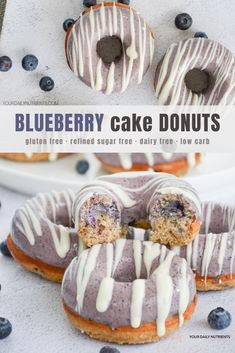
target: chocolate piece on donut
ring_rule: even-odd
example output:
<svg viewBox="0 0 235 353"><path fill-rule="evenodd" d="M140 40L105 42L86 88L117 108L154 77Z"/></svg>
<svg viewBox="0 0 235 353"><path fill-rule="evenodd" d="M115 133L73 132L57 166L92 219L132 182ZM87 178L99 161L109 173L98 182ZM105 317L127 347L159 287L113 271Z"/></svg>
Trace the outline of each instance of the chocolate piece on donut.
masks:
<svg viewBox="0 0 235 353"><path fill-rule="evenodd" d="M235 286L235 209L229 206L224 206L217 203L208 202L203 204L203 209L202 213L203 217L203 223L199 235L197 235L193 242L180 248L174 248L175 252L186 259L188 263L196 274L196 281L197 289L202 291L215 290L221 290Z"/></svg>
<svg viewBox="0 0 235 353"><path fill-rule="evenodd" d="M66 271L62 286L62 296L65 310L71 323L78 329L96 339L123 344L135 344L151 342L167 336L183 324L184 320L189 319L195 307L196 301L196 291L194 277L192 271L185 260L177 256L164 246L150 242L143 242L139 240L131 240L119 239L113 243L107 244L98 244L82 252L79 257L73 260Z"/></svg>
<svg viewBox="0 0 235 353"><path fill-rule="evenodd" d="M179 176L186 174L189 170L195 168L200 162L200 153L190 153L186 154L180 153L170 153L164 152L166 153L96 153L96 158L100 161L103 168L108 171L112 173L120 172L125 171L144 171L153 170L159 172L163 172L173 174Z"/></svg>
<svg viewBox="0 0 235 353"><path fill-rule="evenodd" d="M81 16L69 30L67 33L65 46L67 61L69 66L74 73L78 77L86 84L97 91L101 91L106 94L110 94L116 92L124 92L130 85L141 83L143 77L151 65L154 51L154 38L152 32L142 17L129 6L116 2L102 3L85 10Z"/></svg>
<svg viewBox="0 0 235 353"><path fill-rule="evenodd" d="M74 230L71 215L72 204L74 197L74 192L70 191L65 191L40 194L33 198L28 200L23 206L16 211L12 223L12 229L7 242L9 249L16 260L29 271L34 272L48 279L55 281L61 281L64 271L71 261L79 251L83 250L83 245L78 239L77 235Z"/></svg>
<svg viewBox="0 0 235 353"><path fill-rule="evenodd" d="M196 191L185 181L168 174L162 173L140 172L129 172L100 177L96 180L84 186L77 195L74 202L72 211L75 224L75 228L81 238L88 247L98 243L106 243L127 235L128 231L128 225L146 228L151 227L150 240L173 246L184 245L192 241L198 232L201 224L200 215L200 203Z"/></svg>
<svg viewBox="0 0 235 353"><path fill-rule="evenodd" d="M222 45L212 40L204 38L191 38L171 45L157 67L154 84L155 92L160 104L169 105L235 105L235 59L231 52Z"/></svg>

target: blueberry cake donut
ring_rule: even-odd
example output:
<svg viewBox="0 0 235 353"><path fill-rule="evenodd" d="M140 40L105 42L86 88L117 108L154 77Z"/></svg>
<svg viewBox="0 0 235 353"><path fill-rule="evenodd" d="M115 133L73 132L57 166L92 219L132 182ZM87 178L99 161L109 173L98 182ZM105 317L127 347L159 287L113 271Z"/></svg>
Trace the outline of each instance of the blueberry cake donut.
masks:
<svg viewBox="0 0 235 353"><path fill-rule="evenodd" d="M52 162L67 155L66 153L0 153L0 158L21 162L31 162L50 161Z"/></svg>
<svg viewBox="0 0 235 353"><path fill-rule="evenodd" d="M101 91L108 95L115 92L123 92L127 89L129 85L140 83L151 64L154 50L154 38L151 30L142 17L130 7L121 3L115 2L103 2L85 10L67 33L65 46L67 61L70 68L85 84L98 91Z"/></svg>
<svg viewBox="0 0 235 353"><path fill-rule="evenodd" d="M151 241L177 246L185 245L194 239L200 228L201 222L200 210L201 206L197 193L187 182L169 174L149 172L129 172L100 177L96 180L84 186L78 193L75 199L72 212L76 230L81 238L88 247L98 243L109 242L122 237L125 237L128 231L128 225L144 228L151 228L150 237Z"/></svg>
<svg viewBox="0 0 235 353"><path fill-rule="evenodd" d="M180 256L185 258L192 269L196 274L196 285L198 290L206 291L211 290L220 290L235 286L235 209L231 207L209 202L210 203L204 203L202 208L203 222L199 235L194 240L194 241L186 246L179 248L174 248L174 251Z"/></svg>
<svg viewBox="0 0 235 353"><path fill-rule="evenodd" d="M98 244L89 249L85 250L71 262L64 276L62 286L62 296L65 310L71 323L78 329L96 339L123 344L135 344L153 342L169 335L183 324L184 320L188 320L193 312L196 304L196 292L194 275L185 259L178 257L173 251L169 250L163 245L133 240L119 239L112 243L106 244Z"/></svg>
<svg viewBox="0 0 235 353"><path fill-rule="evenodd" d="M160 104L167 105L235 105L235 58L229 50L215 41L204 38L192 38L171 45L157 67L154 84L156 96Z"/></svg>
<svg viewBox="0 0 235 353"><path fill-rule="evenodd" d="M96 158L100 161L103 168L109 172L113 173L125 171L146 171L151 170L159 172L163 172L173 174L179 176L186 174L188 171L198 165L200 161L200 153L191 153L187 154L179 153L96 153Z"/></svg>
<svg viewBox="0 0 235 353"><path fill-rule="evenodd" d="M83 249L83 245L78 239L76 232L74 232L71 214L72 204L74 197L74 192L70 191L53 192L44 194L40 193L34 198L28 200L25 205L18 209L15 214L12 223L11 233L8 237L7 242L8 247L14 258L26 269L52 281L61 281L65 270L73 258Z"/></svg>

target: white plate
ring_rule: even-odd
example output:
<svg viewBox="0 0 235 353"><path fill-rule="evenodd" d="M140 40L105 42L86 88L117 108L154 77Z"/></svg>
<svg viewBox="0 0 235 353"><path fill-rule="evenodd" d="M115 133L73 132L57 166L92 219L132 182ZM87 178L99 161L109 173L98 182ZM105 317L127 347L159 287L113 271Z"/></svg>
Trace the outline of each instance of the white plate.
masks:
<svg viewBox="0 0 235 353"><path fill-rule="evenodd" d="M97 176L106 173L101 169L100 164L92 154L82 155L74 154L65 157L55 162L22 163L4 160L0 160L0 184L14 190L31 195L40 192L55 189L71 188L75 190L81 187L84 183L94 179ZM203 192L207 194L214 190L228 187L228 177L235 181L235 175L233 174L235 170L235 154L210 154L203 156L201 165L189 172L188 179L196 186L201 184L201 176L207 176L205 186ZM89 160L90 168L86 175L79 175L76 171L75 167L78 160L84 158ZM216 177L215 173L222 172ZM221 175L226 175L224 179Z"/></svg>

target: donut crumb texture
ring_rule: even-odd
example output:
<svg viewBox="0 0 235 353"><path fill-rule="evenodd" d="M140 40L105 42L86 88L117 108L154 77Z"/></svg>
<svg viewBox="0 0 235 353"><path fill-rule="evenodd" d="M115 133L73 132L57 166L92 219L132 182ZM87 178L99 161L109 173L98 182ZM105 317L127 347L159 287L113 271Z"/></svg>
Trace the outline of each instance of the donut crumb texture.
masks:
<svg viewBox="0 0 235 353"><path fill-rule="evenodd" d="M110 195L101 195L95 194L86 201L83 205L80 210L80 221L78 233L80 237L88 247L92 246L99 243L109 243L119 238L126 236L128 232L127 227L121 225L121 215L115 202Z"/></svg>
<svg viewBox="0 0 235 353"><path fill-rule="evenodd" d="M161 195L158 194L155 198L150 210L150 214L149 217L151 226L150 239L152 241L171 246L182 246L192 241L195 235L192 229L192 225L195 221L195 212L192 208L190 204L182 195L168 194Z"/></svg>

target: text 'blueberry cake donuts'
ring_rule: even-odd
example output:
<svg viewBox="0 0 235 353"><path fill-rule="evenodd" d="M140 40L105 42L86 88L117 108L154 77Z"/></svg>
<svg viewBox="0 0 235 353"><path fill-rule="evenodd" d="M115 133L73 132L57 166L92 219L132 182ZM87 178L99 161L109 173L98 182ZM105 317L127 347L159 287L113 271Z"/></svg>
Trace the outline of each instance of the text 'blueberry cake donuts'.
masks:
<svg viewBox="0 0 235 353"><path fill-rule="evenodd" d="M173 246L184 245L192 241L200 229L201 221L201 205L197 194L190 184L170 174L149 172L129 172L99 177L93 182L86 185L80 190L75 199L72 212L75 224L75 228L81 238L88 247L98 243L110 242L121 237L125 237L127 233L129 224L146 229L151 228L150 240Z"/></svg>
<svg viewBox="0 0 235 353"><path fill-rule="evenodd" d="M101 91L107 95L116 92L123 92L127 89L129 85L140 83L151 64L154 51L154 40L152 32L141 16L129 6L116 2L102 2L102 4L95 5L84 11L77 21L71 27L67 34L65 46L68 64L72 71L86 84L97 91Z"/></svg>
<svg viewBox="0 0 235 353"><path fill-rule="evenodd" d="M70 191L55 192L40 194L33 198L28 200L25 205L18 209L15 214L12 223L12 229L7 241L9 249L16 260L29 271L34 272L48 279L55 281L61 281L65 270L73 258L77 255L79 251L83 250L83 244L79 241L76 233L73 228L71 213L72 205L74 197L74 192Z"/></svg>
<svg viewBox="0 0 235 353"><path fill-rule="evenodd" d="M97 158L101 163L102 167L106 170L112 173L120 172L125 171L144 171L153 170L159 172L163 172L173 174L179 176L187 173L191 169L192 169L198 165L200 161L200 153L190 153L186 154L182 153L170 153L164 152L166 153L97 153L95 154Z"/></svg>
<svg viewBox="0 0 235 353"><path fill-rule="evenodd" d="M154 84L155 88L155 92L160 104L167 105L235 105L235 58L229 50L215 41L204 38L191 38L171 45L157 67Z"/></svg>
<svg viewBox="0 0 235 353"><path fill-rule="evenodd" d="M196 292L194 276L185 259L178 257L173 251L169 250L163 245L133 240L119 239L113 243L107 244L98 244L89 249L83 251L80 255L72 261L65 273L62 286L62 296L65 310L71 323L78 329L96 339L123 344L134 344L151 342L167 336L183 324L184 320L189 320L196 304Z"/></svg>

